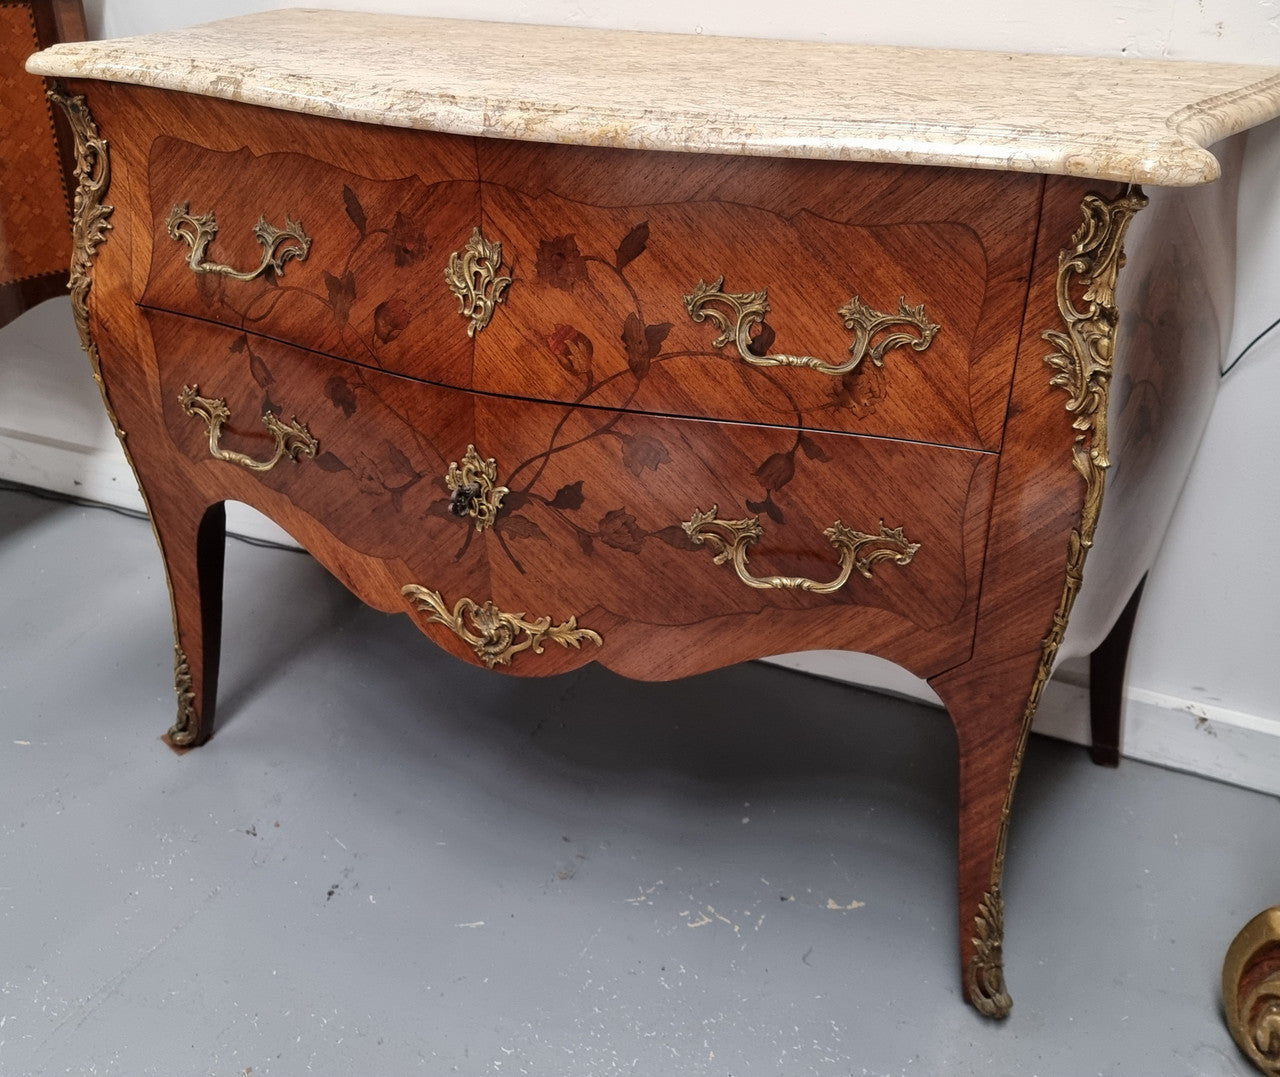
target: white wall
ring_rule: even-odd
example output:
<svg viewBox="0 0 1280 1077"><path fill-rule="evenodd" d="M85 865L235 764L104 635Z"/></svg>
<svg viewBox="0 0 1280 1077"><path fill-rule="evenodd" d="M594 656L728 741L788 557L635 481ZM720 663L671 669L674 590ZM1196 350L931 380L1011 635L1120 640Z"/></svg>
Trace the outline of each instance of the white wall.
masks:
<svg viewBox="0 0 1280 1077"><path fill-rule="evenodd" d="M1196 465L1147 589L1130 665L1130 753L1280 791L1280 565L1273 551L1280 522L1280 335L1277 330L1227 378ZM802 5L751 0L646 0L310 0L309 6L639 29L1047 52L1179 58L1280 65L1280 0L1030 0L1020 5L929 0L889 5L812 0ZM85 362L73 354L64 305L55 302L0 334L0 476L128 500L128 480L98 447L112 448L106 423L95 410ZM1280 313L1280 122L1250 135L1241 203L1240 286L1232 355ZM288 4L262 0L85 0L91 33L98 37L131 34ZM928 694L927 685L861 656L822 655L791 662L830 674L876 680L898 690ZM1081 738L1086 718L1082 692L1059 684L1045 701L1043 725L1062 735Z"/></svg>
<svg viewBox="0 0 1280 1077"><path fill-rule="evenodd" d="M85 0L91 28L109 36L169 27L262 8L302 6L467 18L696 33L1077 54L1097 54L1213 60L1263 64L1280 62L1280 4L1275 0L1081 0L1069 4L1050 0L1030 0L1020 5L923 0L894 4L851 3L847 0L809 0L803 5L750 0L646 0L645 4L630 0L307 0L303 5L270 0L192 0L180 5L167 0Z"/></svg>

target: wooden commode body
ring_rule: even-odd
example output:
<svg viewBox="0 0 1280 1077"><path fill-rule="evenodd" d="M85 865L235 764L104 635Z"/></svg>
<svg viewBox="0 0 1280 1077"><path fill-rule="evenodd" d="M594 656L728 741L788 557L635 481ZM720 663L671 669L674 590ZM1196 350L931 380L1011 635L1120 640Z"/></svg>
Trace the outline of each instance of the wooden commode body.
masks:
<svg viewBox="0 0 1280 1077"><path fill-rule="evenodd" d="M1034 707L1060 649L1094 539L1077 638L1085 652L1104 644L1150 564L1209 409L1231 311L1236 139L1217 148L1226 177L1203 148L1280 113L1280 73L1270 69L1018 58L816 46L282 11L147 38L62 47L37 56L31 69L61 78L80 153L72 298L105 398L150 508L175 603L179 716L169 740L190 747L210 736L216 694L224 501L245 501L281 525L367 604L411 616L435 642L464 660L523 675L551 675L593 661L631 677L666 680L766 655L821 648L876 653L929 680L950 711L960 743L960 940L967 995L984 1014L1004 1015L1001 878L1011 797ZM1085 77L1107 83L1096 115L1079 116L1065 89ZM767 74L785 61L814 75L807 103ZM970 83L997 99L965 112ZM1097 529L1109 464L1113 478L1103 530ZM560 73L533 65L536 56L562 57Z"/></svg>

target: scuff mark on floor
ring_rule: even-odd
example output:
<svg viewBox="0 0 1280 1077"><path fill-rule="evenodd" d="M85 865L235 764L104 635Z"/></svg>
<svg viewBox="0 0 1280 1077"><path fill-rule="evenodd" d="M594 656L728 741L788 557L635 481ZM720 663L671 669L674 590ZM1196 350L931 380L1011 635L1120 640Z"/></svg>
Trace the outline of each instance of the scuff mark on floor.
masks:
<svg viewBox="0 0 1280 1077"><path fill-rule="evenodd" d="M665 885L664 880L658 880L652 885L646 888L642 888L638 895L624 899L627 903L638 906L644 904L653 905L652 896L660 887Z"/></svg>
<svg viewBox="0 0 1280 1077"><path fill-rule="evenodd" d="M682 911L679 915L690 919L686 919L686 926L693 928L705 926L719 921L731 928L735 934L740 934L740 926L716 910L713 906L707 905L704 910L700 910L695 913L691 910Z"/></svg>
<svg viewBox="0 0 1280 1077"><path fill-rule="evenodd" d="M221 893L223 887L215 885L186 917L176 923L153 944L139 952L119 973L100 984L91 994L79 1002L65 1018L61 1021L46 1035L38 1046L36 1051L43 1051L70 1024L76 1031L83 1027L97 1009L119 990L124 983L173 939L185 930Z"/></svg>

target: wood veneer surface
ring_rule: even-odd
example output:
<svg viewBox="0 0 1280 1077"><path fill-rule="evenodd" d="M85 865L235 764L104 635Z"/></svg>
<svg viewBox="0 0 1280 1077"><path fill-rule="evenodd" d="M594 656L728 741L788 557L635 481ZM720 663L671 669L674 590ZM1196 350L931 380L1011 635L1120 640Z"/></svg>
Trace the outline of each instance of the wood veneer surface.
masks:
<svg viewBox="0 0 1280 1077"><path fill-rule="evenodd" d="M438 185L476 191L482 220L512 246L515 283L536 282L544 240L560 260L509 314L512 328L439 365L463 374L406 366L407 379L349 352L337 307L377 335L379 294L356 279L345 304L329 289L348 269L321 261L329 302L310 318L289 274L261 286L270 314L251 323L186 292L159 220L188 160L209 163L211 186L233 193L226 162L234 158L263 193L290 186L328 208L318 228L364 241L373 220L422 201L422 132L383 130L116 85L81 83L112 145L114 232L98 254L90 303L105 387L150 505L174 597L185 736L196 744L211 733L216 697L223 499L247 500L289 529L359 596L383 609L402 608L405 581L482 601L513 593L522 616L577 617L604 645L516 655L513 673L548 674L594 658L633 676L677 676L759 655L820 644L875 652L929 677L950 712L960 742L960 950L967 977L979 966L998 980L1004 840L1030 714L1074 587L1087 483L1072 454L1090 426L1045 361L1066 306L1094 301L1060 271L1081 236L1084 197L1118 198L1121 186L1084 180L801 163L805 184L769 183L798 163L641 156L628 187L613 151L447 140L426 159L450 162ZM644 290L610 285L643 260L693 269L689 250L715 246L731 205L751 224L719 255L745 274L754 238L785 251L759 257L770 276L795 263L786 228L800 235L821 196L831 222L875 235L872 279L893 277L890 234L918 219L966 224L914 233L920 271L935 263L963 280L938 302L952 318L969 310L968 355L989 364L982 378L943 377L895 419L890 404L874 412L864 436L817 431L808 419L747 425L665 417L678 393L626 348L628 314L635 314L644 340L659 322L647 305L664 283L636 271ZM921 542L920 565L886 567L837 598L747 591L707 550L682 549L677 522L713 498L727 518L736 499L766 525L751 555L757 570L830 576L830 556L815 539L832 509L850 527L876 512ZM236 404L227 436L241 450L265 445L254 416L265 411L307 419L323 443L317 457L261 477L209 458L205 432L175 406L177 390L193 381ZM499 525L479 538L447 516L438 475L465 442L504 462L513 496ZM571 315L591 327L566 322L550 358L537 354L538 318ZM924 445L923 423L941 429L966 410L976 437ZM599 382L637 387L616 411L582 395ZM903 218L857 216L899 186L906 196ZM1006 230L965 205L1003 191ZM418 617L426 632L455 654L478 660L464 640ZM990 1013L1008 1012L998 984L978 990L969 980L970 998ZM385 285L407 306L427 281L413 274ZM297 178L338 172L354 197ZM655 238L654 220L690 237L668 251ZM444 328L421 324L406 364ZM687 399L720 401L725 378ZM609 332L609 310L622 338L624 367ZM679 208L699 201L715 207L702 217ZM841 175L860 206L840 202ZM787 316L804 323L799 303L787 298Z"/></svg>
<svg viewBox="0 0 1280 1077"><path fill-rule="evenodd" d="M295 117L286 135L276 114L199 98L174 98L143 91L129 122L147 151L153 242L143 303L291 340L353 361L455 387L611 408L847 431L974 448L998 448L1025 290L1041 178L886 166L850 169L825 163L537 147ZM683 297L719 276L726 292L768 292L771 349L844 363L853 337L839 311L855 297L887 315L918 304L938 331L924 351L898 347L844 375L748 365L732 345L714 348L714 325L692 321ZM218 231L207 257L242 270L256 265L262 253L252 229L260 217L278 226L297 219L313 241L307 258L249 283L190 271L187 245L169 236L165 226L174 205L217 215ZM471 339L442 271L478 223L501 248L510 285L490 324ZM342 146L342 153L314 156L321 143Z"/></svg>
<svg viewBox="0 0 1280 1077"><path fill-rule="evenodd" d="M451 598L493 599L500 608L578 617L589 628L608 624L603 648L518 658L511 672L542 675L595 660L643 679L665 679L795 647L833 645L888 652L919 673L954 665L969 653L996 457L894 441L688 421L475 396L386 375L259 338L158 313L146 317L156 366L147 376L163 410L163 435L147 409L120 395L116 404L138 452L156 460L189 503L244 500L284 523L326 564L351 566L337 573L363 600L391 612L410 612L401 587L420 583ZM882 521L920 545L909 565L882 564L832 596L750 588L688 539L680 524L715 503L727 519L762 514L766 535L751 551L751 571L828 580L837 575L837 555L822 532L836 521L874 535ZM207 425L182 411L177 398L187 384L226 401L233 418L223 427L222 447L267 459L275 446L259 419L265 412L305 420L320 453L257 475L210 457ZM450 512L444 474L471 444L497 447L500 483L510 487L493 527L482 533ZM664 636L668 629L698 632L704 642L696 651L682 653ZM437 627L430 634L474 663L481 659Z"/></svg>

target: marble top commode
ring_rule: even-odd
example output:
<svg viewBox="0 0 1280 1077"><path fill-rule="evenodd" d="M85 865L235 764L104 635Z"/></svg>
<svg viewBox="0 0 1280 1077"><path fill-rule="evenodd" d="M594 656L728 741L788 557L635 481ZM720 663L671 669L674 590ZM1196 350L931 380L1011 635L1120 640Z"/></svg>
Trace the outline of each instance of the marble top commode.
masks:
<svg viewBox="0 0 1280 1077"><path fill-rule="evenodd" d="M78 166L70 305L106 405L148 504L173 600L176 719L166 737L179 750L205 743L216 720L226 502L244 502L283 527L368 606L404 615L461 661L536 677L596 664L641 681L685 677L768 655L817 649L874 654L926 680L949 712L958 752L957 928L963 989L981 1014L1008 1015L1003 936L1005 843L1030 725L1070 623L1089 644L1094 758L1119 760L1124 660L1140 594L1212 406L1232 307L1241 131L1280 115L1280 68L1071 58L666 35L279 9L167 34L55 47L30 60L30 70L67 80L53 90L74 131ZM272 631L292 633L296 619L282 592ZM1075 930L1095 931L1099 910L1084 909Z"/></svg>
<svg viewBox="0 0 1280 1077"><path fill-rule="evenodd" d="M1171 186L1191 186L1216 179L1219 165L1206 146L1280 115L1280 68L1187 62L1145 61L763 40L537 26L286 8L185 29L116 40L61 44L32 58L28 70L46 76L91 78L150 86L337 118L459 134L614 147L966 167L1058 174Z"/></svg>

